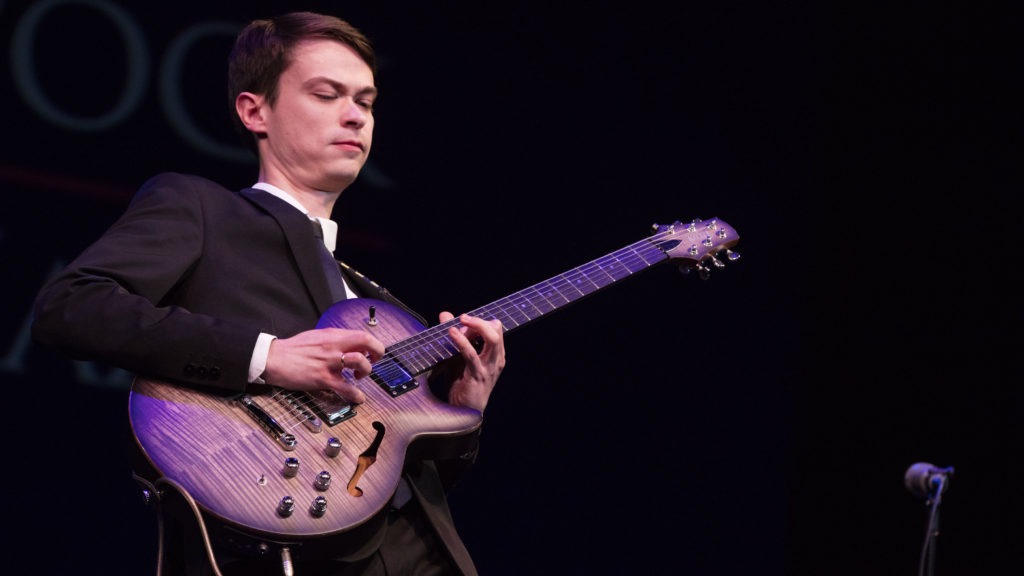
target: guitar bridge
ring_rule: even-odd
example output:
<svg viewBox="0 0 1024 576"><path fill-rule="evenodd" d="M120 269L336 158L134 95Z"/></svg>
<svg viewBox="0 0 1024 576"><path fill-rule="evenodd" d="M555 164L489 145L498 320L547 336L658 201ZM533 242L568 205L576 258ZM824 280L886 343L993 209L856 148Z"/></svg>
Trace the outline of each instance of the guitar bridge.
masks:
<svg viewBox="0 0 1024 576"><path fill-rule="evenodd" d="M237 399L240 405L244 407L253 419L280 444L283 449L287 451L294 450L297 442L295 436L284 429L277 420L255 402L253 398L249 395L243 395Z"/></svg>
<svg viewBox="0 0 1024 576"><path fill-rule="evenodd" d="M318 433L323 430L323 420L332 425L356 415L352 405L340 400L337 395L325 393L319 396L314 393L291 392L280 390L269 396L262 406L257 398L247 394L239 396L237 401L257 423L266 432L287 452L295 449L297 442L295 435L288 431L298 423L311 433Z"/></svg>

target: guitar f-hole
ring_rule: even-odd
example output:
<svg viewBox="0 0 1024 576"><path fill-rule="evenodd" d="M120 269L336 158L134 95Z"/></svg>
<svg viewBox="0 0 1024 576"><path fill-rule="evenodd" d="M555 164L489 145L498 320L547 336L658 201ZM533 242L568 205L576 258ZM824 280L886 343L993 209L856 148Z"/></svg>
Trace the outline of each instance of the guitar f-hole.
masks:
<svg viewBox="0 0 1024 576"><path fill-rule="evenodd" d="M361 497L364 491L357 485L359 480L368 469L376 460L376 455L384 436L385 431L385 427L380 421L374 421L371 426L377 431L374 440L366 450L358 456L356 468L347 485L347 490L350 495L354 497Z"/></svg>

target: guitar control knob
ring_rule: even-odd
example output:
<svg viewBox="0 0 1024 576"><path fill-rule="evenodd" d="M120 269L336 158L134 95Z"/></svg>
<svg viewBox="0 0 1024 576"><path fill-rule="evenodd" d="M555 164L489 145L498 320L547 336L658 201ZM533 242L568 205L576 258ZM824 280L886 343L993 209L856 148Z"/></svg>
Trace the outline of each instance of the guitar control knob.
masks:
<svg viewBox="0 0 1024 576"><path fill-rule="evenodd" d="M299 468L299 462L297 458L293 457L285 458L285 463L282 472L283 476L287 478L295 477L297 475Z"/></svg>
<svg viewBox="0 0 1024 576"><path fill-rule="evenodd" d="M290 496L285 496L280 502L277 509L277 513L282 517L288 517L293 513L295 505L294 499Z"/></svg>
<svg viewBox="0 0 1024 576"><path fill-rule="evenodd" d="M327 471L321 471L317 476L313 484L314 488L320 491L326 491L330 485L331 481L331 474Z"/></svg>
<svg viewBox="0 0 1024 576"><path fill-rule="evenodd" d="M310 507L310 514L315 517L321 517L325 514L327 505L326 497L325 499L323 496L317 496L313 501Z"/></svg>
<svg viewBox="0 0 1024 576"><path fill-rule="evenodd" d="M328 440L324 452L327 457L334 458L340 453L341 449L341 443L339 439L333 437Z"/></svg>

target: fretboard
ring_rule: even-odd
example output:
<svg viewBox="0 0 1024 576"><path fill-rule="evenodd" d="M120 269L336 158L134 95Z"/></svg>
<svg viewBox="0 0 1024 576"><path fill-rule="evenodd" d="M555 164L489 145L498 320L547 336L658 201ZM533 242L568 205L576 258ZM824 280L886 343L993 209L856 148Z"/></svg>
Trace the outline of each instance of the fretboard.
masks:
<svg viewBox="0 0 1024 576"><path fill-rule="evenodd" d="M509 332L668 259L663 245L655 244L656 236L638 242L469 312L471 316L499 320L505 332ZM453 326L461 326L461 322L456 318L423 331L388 347L386 355L378 364L385 364L396 360L414 375L422 373L460 353L447 332ZM673 246L678 241L669 241Z"/></svg>

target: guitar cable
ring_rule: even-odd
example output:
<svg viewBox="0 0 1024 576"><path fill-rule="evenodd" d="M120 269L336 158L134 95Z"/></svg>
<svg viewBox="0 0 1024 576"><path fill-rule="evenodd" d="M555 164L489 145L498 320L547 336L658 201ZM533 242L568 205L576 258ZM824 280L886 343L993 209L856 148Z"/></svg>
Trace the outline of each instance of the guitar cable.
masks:
<svg viewBox="0 0 1024 576"><path fill-rule="evenodd" d="M201 535L208 560L216 576L223 576L216 561L207 530L199 509L194 500L184 487L169 478L162 477L152 483L133 472L134 479L141 484L148 487L155 500L154 505L157 514L158 534L158 544L156 576L161 576L162 572L164 555L164 537L165 525L162 507L160 501L161 495L158 485L167 485L175 489L189 506L196 520ZM288 566L290 569L290 562L286 562Z"/></svg>

